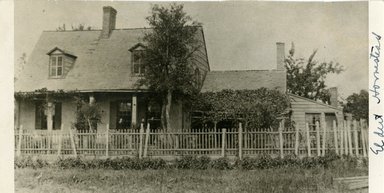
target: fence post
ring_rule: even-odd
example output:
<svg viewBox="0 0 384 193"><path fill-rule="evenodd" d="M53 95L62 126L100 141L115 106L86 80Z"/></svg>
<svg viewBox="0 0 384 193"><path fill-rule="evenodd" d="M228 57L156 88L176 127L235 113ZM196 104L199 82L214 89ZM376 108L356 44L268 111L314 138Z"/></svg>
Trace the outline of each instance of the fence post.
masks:
<svg viewBox="0 0 384 193"><path fill-rule="evenodd" d="M364 121L360 119L360 128L361 136L362 148L363 156L366 157L367 155L366 147L365 136L365 126L363 122Z"/></svg>
<svg viewBox="0 0 384 193"><path fill-rule="evenodd" d="M338 156L339 154L338 140L337 127L336 122L337 121L333 120L333 125L334 141L335 151Z"/></svg>
<svg viewBox="0 0 384 193"><path fill-rule="evenodd" d="M364 129L365 133L364 131L365 143L366 141L365 145L366 143L367 157L369 154L368 155L369 141L369 129L368 125L366 121L370 121L368 120L364 120Z"/></svg>
<svg viewBox="0 0 384 193"><path fill-rule="evenodd" d="M309 125L310 124L306 123L306 131L307 145L308 153L308 157L311 157L311 148L310 139L311 141L310 136L309 129Z"/></svg>
<svg viewBox="0 0 384 193"><path fill-rule="evenodd" d="M64 126L64 125L62 122L59 134L59 138L58 142L59 140L58 144L59 142L58 147L58 156L59 158L61 154L62 144L62 138Z"/></svg>
<svg viewBox="0 0 384 193"><path fill-rule="evenodd" d="M325 113L321 113L322 120L323 132L323 138L322 142L323 140L322 147L322 156L325 156L326 149L327 139L327 128L325 120Z"/></svg>
<svg viewBox="0 0 384 193"><path fill-rule="evenodd" d="M296 132L295 130L295 155L298 156L299 154L298 150L299 148L299 129L297 128L295 128Z"/></svg>
<svg viewBox="0 0 384 193"><path fill-rule="evenodd" d="M75 156L76 157L77 157L77 153L75 144L74 139L72 132L72 131L71 127L69 130L71 143L72 145L73 152Z"/></svg>
<svg viewBox="0 0 384 193"><path fill-rule="evenodd" d="M144 153L143 157L147 157L148 145L149 141L150 129L150 123L147 123L146 136L145 140Z"/></svg>
<svg viewBox="0 0 384 193"><path fill-rule="evenodd" d="M107 122L106 127L106 156L108 159L109 155L109 125Z"/></svg>
<svg viewBox="0 0 384 193"><path fill-rule="evenodd" d="M352 139L351 132L351 121L349 120L347 120L347 125L348 135L348 139L349 149L348 147L349 151L349 155L353 155Z"/></svg>
<svg viewBox="0 0 384 193"><path fill-rule="evenodd" d="M344 121L344 128L343 126L344 132L344 154L347 155L348 155L348 132L347 125L347 121Z"/></svg>
<svg viewBox="0 0 384 193"><path fill-rule="evenodd" d="M357 124L356 120L353 120L353 130L355 149L355 155L358 156L359 156L359 153L358 140Z"/></svg>
<svg viewBox="0 0 384 193"><path fill-rule="evenodd" d="M283 119L280 123L278 130L279 130L279 138L280 154L280 158L283 158L283 135L282 133L284 125L284 121Z"/></svg>
<svg viewBox="0 0 384 193"><path fill-rule="evenodd" d="M343 121L339 121L338 124L339 131L340 141L340 155L343 155L345 150L344 149L344 134L343 125Z"/></svg>
<svg viewBox="0 0 384 193"><path fill-rule="evenodd" d="M225 152L226 140L226 128L223 128L222 131L222 143L221 156L224 157L225 156Z"/></svg>
<svg viewBox="0 0 384 193"><path fill-rule="evenodd" d="M17 148L17 152L16 154L18 158L21 154L22 137L23 131L23 127L24 126L20 125L19 132L18 136L19 136L18 144Z"/></svg>
<svg viewBox="0 0 384 193"><path fill-rule="evenodd" d="M238 139L239 141L239 158L241 161L242 157L242 143L243 139L241 138L243 138L242 123L239 123Z"/></svg>
<svg viewBox="0 0 384 193"><path fill-rule="evenodd" d="M316 144L317 152L317 156L320 156L321 155L320 148L320 133L319 129L320 131L319 123L317 120L315 125L316 135Z"/></svg>
<svg viewBox="0 0 384 193"><path fill-rule="evenodd" d="M140 129L139 133L140 131L139 138L139 157L141 160L142 156L143 142L143 137L144 127L142 122L141 124Z"/></svg>

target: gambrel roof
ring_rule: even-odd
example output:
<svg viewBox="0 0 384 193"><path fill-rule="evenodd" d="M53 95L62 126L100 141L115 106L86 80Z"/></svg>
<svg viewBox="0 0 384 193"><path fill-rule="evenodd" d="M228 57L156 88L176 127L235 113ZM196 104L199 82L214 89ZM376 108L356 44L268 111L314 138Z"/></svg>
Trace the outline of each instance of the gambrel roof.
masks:
<svg viewBox="0 0 384 193"><path fill-rule="evenodd" d="M41 35L22 72L19 79L15 83L15 92L31 92L43 88L50 90L62 90L66 91L70 90L89 91L137 90L135 83L139 77L131 75L131 53L129 50L133 47L141 44L144 33L152 29L144 28L135 28L133 29L114 29L108 38L100 38L101 30L81 31L44 31ZM49 78L49 56L47 53L58 49L76 57L75 63L64 78ZM198 28L197 38L202 45L198 53L202 59L201 63L209 68L202 26Z"/></svg>

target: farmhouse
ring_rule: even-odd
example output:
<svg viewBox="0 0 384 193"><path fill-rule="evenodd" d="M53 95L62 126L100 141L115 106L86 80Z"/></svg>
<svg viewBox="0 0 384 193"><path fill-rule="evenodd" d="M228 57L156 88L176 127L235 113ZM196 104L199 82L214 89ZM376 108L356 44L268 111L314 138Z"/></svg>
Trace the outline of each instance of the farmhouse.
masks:
<svg viewBox="0 0 384 193"><path fill-rule="evenodd" d="M156 108L149 106L147 99L148 89L136 86L136 81L141 78L143 72L141 54L144 48L142 41L145 32L152 30L143 28L127 29L115 29L117 11L111 7L103 7L102 29L85 31L43 31L19 79L15 83L15 92L23 94L30 94L34 97L17 98L15 102L15 127L22 125L24 129L36 130L60 130L62 123L66 129L71 127L75 120L75 114L77 107L72 97L62 97L58 98L40 91L60 91L66 93L80 93L88 98L89 102L96 101L100 106L102 114L101 123L97 124L97 130L105 130L108 124L109 129L130 128L135 128L143 121L158 118ZM209 68L203 31L200 27L196 36L201 45L199 50L195 52L193 66L195 70L197 81L202 82L205 75ZM187 119L182 105L174 103L171 110L172 125L181 129L184 125L183 120Z"/></svg>
<svg viewBox="0 0 384 193"><path fill-rule="evenodd" d="M88 98L89 102L97 101L100 106L102 114L100 123L96 124L97 130L128 128L135 128L142 122L149 120L158 120L159 111L149 105L147 98L149 94L148 89L135 85L144 71L141 65L142 60L140 53L146 48L142 43L142 39L145 32L152 29L139 28L129 29L115 29L117 11L111 7L104 7L102 19L103 24L101 30L78 31L44 31L37 43L21 76L15 83L15 92L34 95L29 98L16 98L15 105L15 127L22 125L24 129L35 130L60 130L63 124L65 128L72 126L75 120L75 113L78 108L72 97L56 97L41 91L61 91L67 93L80 93ZM270 70L222 71L210 71L205 44L203 29L200 27L197 35L201 48L194 56L194 62L191 64L195 70L196 79L202 86L201 92L212 92L230 89L236 90L265 88L274 89L286 93L286 73L284 65L285 50L283 43L277 43L277 62L276 69ZM334 119L338 122L343 120L342 109L337 106L337 89L333 87L330 105L289 94L291 103L290 114L297 128L304 129L307 122L312 128L316 120L330 128ZM188 110L181 104L172 104L171 116L172 126L179 128L189 128L190 118Z"/></svg>

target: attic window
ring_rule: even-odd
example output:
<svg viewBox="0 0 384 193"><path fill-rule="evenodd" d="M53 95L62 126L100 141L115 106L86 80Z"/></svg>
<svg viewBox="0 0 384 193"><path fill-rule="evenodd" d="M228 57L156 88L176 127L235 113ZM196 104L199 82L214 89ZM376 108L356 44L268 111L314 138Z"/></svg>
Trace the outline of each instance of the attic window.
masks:
<svg viewBox="0 0 384 193"><path fill-rule="evenodd" d="M145 73L145 69L143 59L145 50L145 46L143 44L139 43L137 44L128 50L132 53L131 55L132 61L131 66L132 64L132 73L135 75L142 75Z"/></svg>
<svg viewBox="0 0 384 193"><path fill-rule="evenodd" d="M49 77L54 78L63 78L64 76L72 66L74 63L77 57L70 53L56 47L55 48L48 52L47 55L49 55Z"/></svg>
<svg viewBox="0 0 384 193"><path fill-rule="evenodd" d="M63 74L63 56L59 55L54 55L56 56L51 56L50 61L50 74L48 74L52 77L61 77Z"/></svg>
<svg viewBox="0 0 384 193"><path fill-rule="evenodd" d="M132 61L133 69L133 73L137 75L141 75L144 74L145 70L143 62L143 50L134 50L132 53Z"/></svg>

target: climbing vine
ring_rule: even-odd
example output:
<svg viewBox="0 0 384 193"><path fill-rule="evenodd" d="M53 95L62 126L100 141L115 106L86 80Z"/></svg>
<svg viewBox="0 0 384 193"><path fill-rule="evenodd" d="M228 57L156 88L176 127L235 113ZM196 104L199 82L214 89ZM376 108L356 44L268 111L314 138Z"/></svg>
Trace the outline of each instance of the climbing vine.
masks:
<svg viewBox="0 0 384 193"><path fill-rule="evenodd" d="M42 88L31 92L15 92L14 96L16 99L23 100L34 100L38 99L53 100L62 100L62 99L76 96L80 96L81 94L80 92L76 90L70 91L65 91L61 89L54 91L56 90L49 90L46 88Z"/></svg>
<svg viewBox="0 0 384 193"><path fill-rule="evenodd" d="M210 92L202 93L196 98L192 107L193 111L202 112L202 122L217 122L231 119L239 122L243 122L246 127L266 128L273 127L277 127L279 123L278 119L288 113L289 101L288 96L276 90L269 90L265 88L261 88L256 90L225 90L218 92Z"/></svg>

